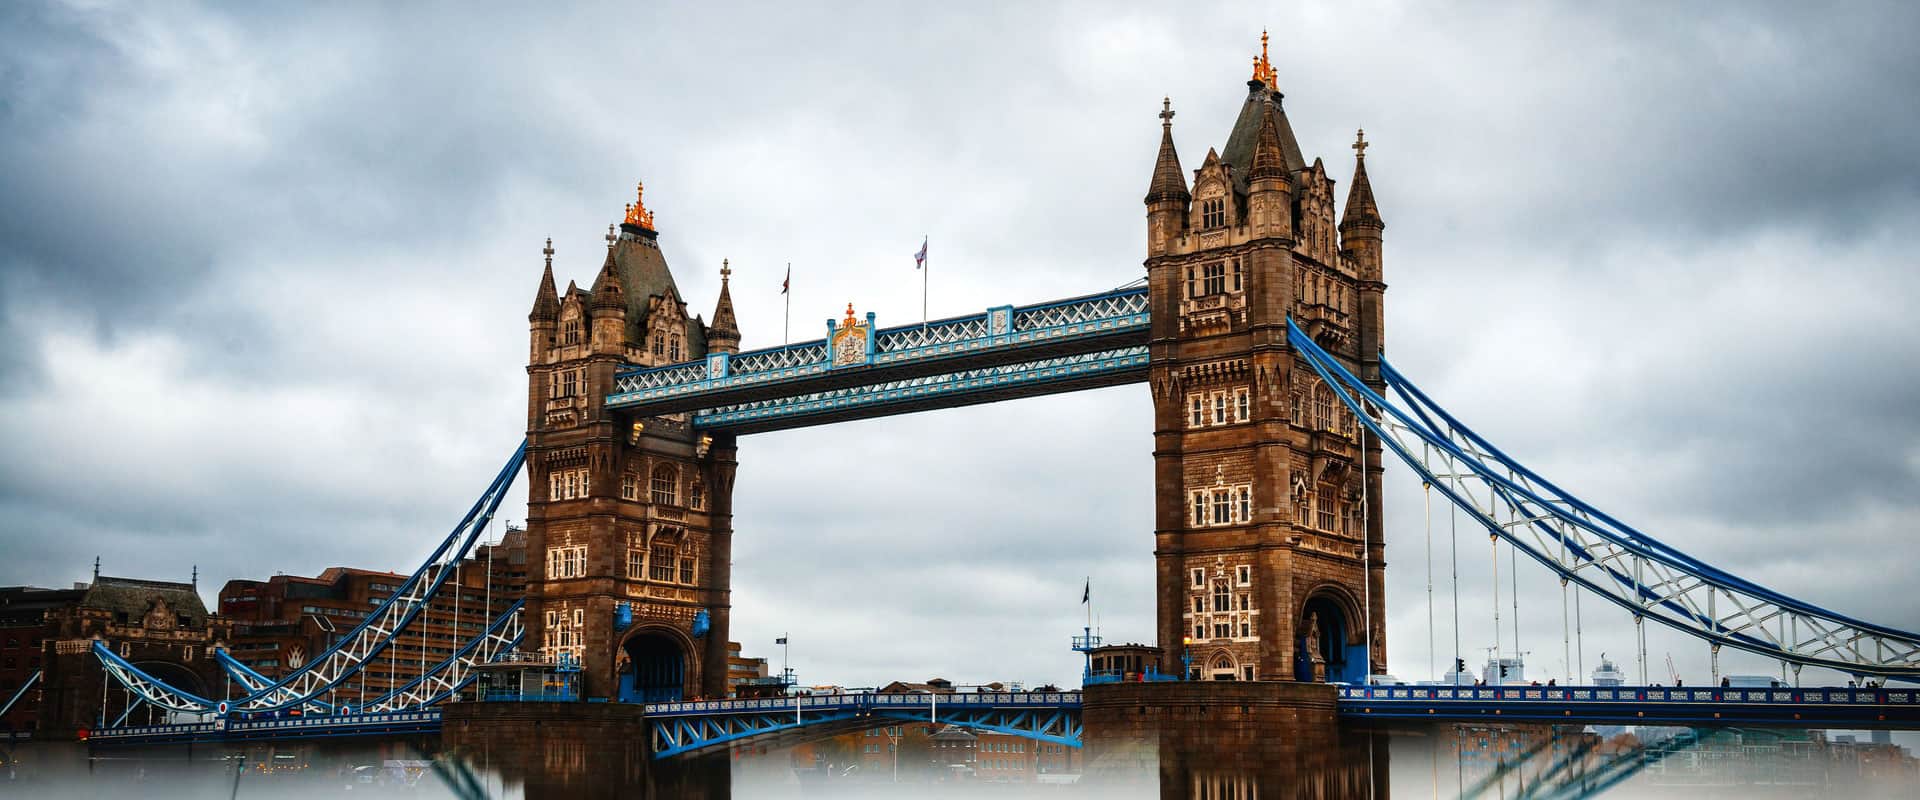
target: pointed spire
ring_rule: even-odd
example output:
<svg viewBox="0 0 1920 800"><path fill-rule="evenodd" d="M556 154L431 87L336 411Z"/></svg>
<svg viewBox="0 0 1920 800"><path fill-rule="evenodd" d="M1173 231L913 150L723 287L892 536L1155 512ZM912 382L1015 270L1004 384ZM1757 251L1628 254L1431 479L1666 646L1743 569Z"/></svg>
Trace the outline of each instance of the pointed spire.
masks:
<svg viewBox="0 0 1920 800"><path fill-rule="evenodd" d="M606 310L618 310L624 313L625 307L624 291L619 277L614 251L609 250L603 264L602 270L597 275L591 290L591 306L596 312Z"/></svg>
<svg viewBox="0 0 1920 800"><path fill-rule="evenodd" d="M1356 166L1348 198L1339 228L1344 232L1351 226L1368 225L1378 229L1384 228L1365 167L1364 157L1366 148L1371 145L1364 138L1364 129L1357 131L1356 141L1352 146L1356 153Z"/></svg>
<svg viewBox="0 0 1920 800"><path fill-rule="evenodd" d="M1283 178L1287 176L1286 160L1273 114L1263 115L1256 142L1250 170L1248 174L1249 179L1272 178Z"/></svg>
<svg viewBox="0 0 1920 800"><path fill-rule="evenodd" d="M1186 201L1191 199L1171 135L1171 121L1176 112L1171 109L1170 98L1163 98L1163 109L1159 115L1163 122L1163 135L1146 202L1151 203L1157 200L1171 200Z"/></svg>
<svg viewBox="0 0 1920 800"><path fill-rule="evenodd" d="M737 352L740 335L729 287L730 265L729 260L723 259L723 265L720 272L722 281L713 322L707 326L707 339L709 350L717 352Z"/></svg>
<svg viewBox="0 0 1920 800"><path fill-rule="evenodd" d="M545 266L529 320L535 322L556 320L559 312L559 301L552 269L552 258L554 251L551 245L551 238L547 238L543 252L545 259Z"/></svg>

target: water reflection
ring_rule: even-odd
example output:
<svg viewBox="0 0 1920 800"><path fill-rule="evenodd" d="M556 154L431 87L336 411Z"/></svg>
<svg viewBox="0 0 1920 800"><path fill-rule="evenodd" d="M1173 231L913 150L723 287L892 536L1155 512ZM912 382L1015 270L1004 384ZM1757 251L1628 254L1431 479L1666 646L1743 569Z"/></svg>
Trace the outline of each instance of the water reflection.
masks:
<svg viewBox="0 0 1920 800"><path fill-rule="evenodd" d="M1851 741L1818 731L1449 724L1268 731L1246 735L1199 726L1190 734L1155 732L1063 754L974 737L971 745L940 747L937 729L915 744L907 726L841 732L833 738L778 742L662 762L648 758L643 743L618 737L544 738L532 730L451 750L432 737L270 745L92 749L74 743L36 743L0 749L0 796L46 798L118 796L207 797L615 798L900 797L1050 797L1343 800L1347 798L1662 798L1913 797L1920 793L1920 765L1898 745Z"/></svg>

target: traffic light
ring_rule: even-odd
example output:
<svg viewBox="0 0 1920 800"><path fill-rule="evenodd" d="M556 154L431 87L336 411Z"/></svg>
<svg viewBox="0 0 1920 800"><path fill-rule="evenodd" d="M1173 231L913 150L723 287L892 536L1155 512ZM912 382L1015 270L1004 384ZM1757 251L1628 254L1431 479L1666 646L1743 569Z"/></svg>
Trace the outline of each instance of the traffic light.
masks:
<svg viewBox="0 0 1920 800"><path fill-rule="evenodd" d="M1456 658L1455 663L1455 674L1465 674L1465 663L1463 658Z"/></svg>

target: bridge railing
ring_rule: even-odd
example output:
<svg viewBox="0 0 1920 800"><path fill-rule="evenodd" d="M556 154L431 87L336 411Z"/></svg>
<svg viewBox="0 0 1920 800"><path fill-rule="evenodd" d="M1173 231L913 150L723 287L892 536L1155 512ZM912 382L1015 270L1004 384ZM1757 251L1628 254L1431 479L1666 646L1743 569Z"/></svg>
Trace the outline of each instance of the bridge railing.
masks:
<svg viewBox="0 0 1920 800"><path fill-rule="evenodd" d="M1081 703L1080 692L993 692L942 694L938 695L865 693L822 695L804 695L794 697L696 701L650 704L645 705L645 714L656 717L790 712L798 708L801 712L885 709L947 709L998 708L1028 706L1053 708L1078 707Z"/></svg>
<svg viewBox="0 0 1920 800"><path fill-rule="evenodd" d="M107 728L91 731L89 739L107 741L224 737L266 737L332 736L357 732L384 731L396 728L430 728L441 723L441 710L431 709L363 714L280 716L262 719L220 718L200 722Z"/></svg>
<svg viewBox="0 0 1920 800"><path fill-rule="evenodd" d="M1777 688L1682 687L1496 686L1376 686L1340 688L1340 700L1403 701L1414 703L1437 701L1527 703L1559 705L1583 703L1683 704L1722 703L1823 706L1838 705L1858 705L1920 707L1920 690L1881 688Z"/></svg>

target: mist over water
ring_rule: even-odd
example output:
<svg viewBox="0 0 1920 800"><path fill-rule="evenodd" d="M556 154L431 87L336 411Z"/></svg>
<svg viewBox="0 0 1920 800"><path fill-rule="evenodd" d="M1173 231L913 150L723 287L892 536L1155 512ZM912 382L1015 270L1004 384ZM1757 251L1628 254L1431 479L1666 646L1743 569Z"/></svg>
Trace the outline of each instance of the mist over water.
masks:
<svg viewBox="0 0 1920 800"><path fill-rule="evenodd" d="M1193 798L1197 800L1252 800L1256 798L1459 798L1596 797L1619 798L1909 798L1920 794L1920 765L1901 747L1797 730L1578 727L1574 726L1445 724L1342 729L1334 740L1289 741L1284 733L1248 747L1213 750L1166 738L1106 748L1091 760L1041 774L1031 769L1008 781L962 763L902 765L899 773L850 747L822 747L818 738L652 761L641 741L543 741L536 747L506 746L456 752L442 748L434 737L271 744L92 748L80 743L29 743L0 748L0 797L63 798L344 797L471 798L960 798Z"/></svg>

